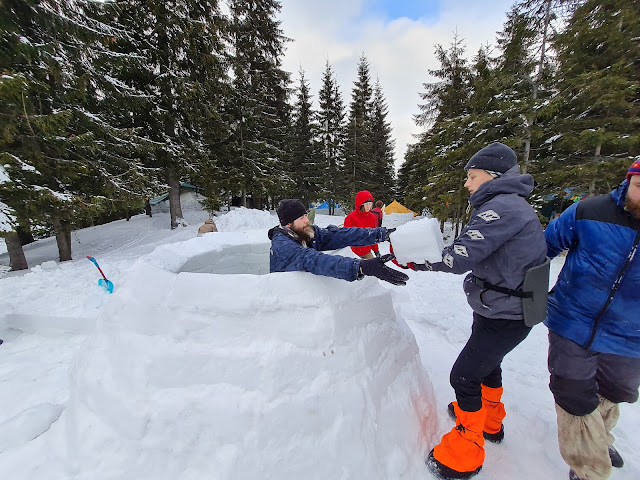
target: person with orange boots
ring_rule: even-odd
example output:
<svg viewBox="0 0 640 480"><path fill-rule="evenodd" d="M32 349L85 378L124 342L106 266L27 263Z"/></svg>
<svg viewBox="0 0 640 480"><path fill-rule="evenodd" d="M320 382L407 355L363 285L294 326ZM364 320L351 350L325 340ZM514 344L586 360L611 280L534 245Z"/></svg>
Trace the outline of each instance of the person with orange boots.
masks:
<svg viewBox="0 0 640 480"><path fill-rule="evenodd" d="M379 228L377 216L371 212L374 200L372 194L368 191L360 191L356 193L355 204L355 208L351 213L346 216L344 223L344 227ZM355 246L351 247L352 251L357 255L363 259L371 259L380 256L379 252L378 245L375 244L367 246Z"/></svg>
<svg viewBox="0 0 640 480"><path fill-rule="evenodd" d="M529 175L521 175L515 152L503 143L494 143L477 152L466 164L467 178L465 185L470 194L469 200L473 210L468 224L450 246L443 249L441 262L408 265L415 270L443 271L460 274L472 271L464 280L464 289L473 312L473 321L471 335L452 368L449 378L458 400L449 405L449 413L456 421L456 425L429 454L425 464L440 479L468 478L478 473L484 462L484 441L501 442L504 436L503 420L506 414L501 398L503 393L501 364L504 357L527 337L531 329L523 311L523 285L527 271L546 264L546 245L542 227L534 210L525 200L533 188L533 178ZM546 296L541 315L537 321L543 321L546 304ZM547 276L544 292L549 288Z"/></svg>

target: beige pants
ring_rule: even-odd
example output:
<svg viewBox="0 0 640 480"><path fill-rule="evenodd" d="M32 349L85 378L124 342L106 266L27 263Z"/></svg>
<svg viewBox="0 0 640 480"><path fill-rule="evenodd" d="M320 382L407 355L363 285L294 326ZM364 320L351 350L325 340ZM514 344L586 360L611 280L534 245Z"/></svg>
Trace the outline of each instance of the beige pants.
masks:
<svg viewBox="0 0 640 480"><path fill-rule="evenodd" d="M371 259L375 257L374 253L371 251L369 252L363 256L360 257L365 260Z"/></svg>
<svg viewBox="0 0 640 480"><path fill-rule="evenodd" d="M607 447L612 446L615 439L611 432L619 418L619 405L601 397L598 408L590 414L583 416L575 416L568 413L556 404L558 431L558 437L560 452L564 460L581 479L588 480L605 480L610 477L612 466Z"/></svg>

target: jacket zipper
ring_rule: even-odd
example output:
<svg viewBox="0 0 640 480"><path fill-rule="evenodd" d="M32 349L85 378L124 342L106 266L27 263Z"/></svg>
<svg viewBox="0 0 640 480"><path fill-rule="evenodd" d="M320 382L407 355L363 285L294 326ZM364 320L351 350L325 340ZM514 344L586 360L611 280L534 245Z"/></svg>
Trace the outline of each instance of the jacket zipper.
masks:
<svg viewBox="0 0 640 480"><path fill-rule="evenodd" d="M598 314L595 318L594 323L590 337L585 347L590 348L595 339L597 329L599 322L609 307L620 284L635 255L640 239L640 232L637 233L630 253L628 256L626 261L611 290L607 300Z"/></svg>

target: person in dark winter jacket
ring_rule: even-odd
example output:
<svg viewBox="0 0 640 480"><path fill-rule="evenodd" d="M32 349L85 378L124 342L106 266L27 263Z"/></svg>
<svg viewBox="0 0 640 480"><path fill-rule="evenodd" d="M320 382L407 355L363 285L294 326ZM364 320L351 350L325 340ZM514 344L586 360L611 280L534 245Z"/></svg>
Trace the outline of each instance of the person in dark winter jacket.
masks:
<svg viewBox="0 0 640 480"><path fill-rule="evenodd" d="M394 257L390 255L364 260L320 253L325 250L333 250L353 245L369 245L388 240L389 235L396 229L374 228L370 229L352 228L341 228L331 225L325 229L309 224L304 205L298 199L287 199L280 202L277 212L281 224L269 230L268 235L272 243L270 251L270 272L304 271L316 274L352 281L368 276L373 276L396 285L404 285L408 279L407 275L386 266L385 263Z"/></svg>
<svg viewBox="0 0 640 480"><path fill-rule="evenodd" d="M524 323L522 299L513 293L519 293L528 270L545 262L546 247L542 227L535 212L525 199L533 190L533 178L529 175L521 175L515 152L504 144L494 143L477 152L466 164L467 178L465 185L470 194L470 202L473 209L469 222L458 237L442 253L442 262L431 264L413 265L413 269L450 272L460 274L472 271L464 280L464 288L468 302L474 312L471 336L455 362L450 375L451 384L455 391L457 401L449 404L449 414L456 419L456 425L429 454L427 465L436 475L443 479L472 477L481 469L484 459L484 439L499 443L504 437L503 420L506 414L501 399L503 390L501 371L501 362L505 356L527 337L531 328ZM497 291L489 287L496 287L504 291Z"/></svg>
<svg viewBox="0 0 640 480"><path fill-rule="evenodd" d="M344 226L347 227L374 228L379 227L377 217L371 212L374 200L372 194L368 191L361 191L356 194L355 203L355 208L345 219ZM357 255L364 259L370 259L379 256L379 250L377 244L363 246L355 246L351 247L352 251Z"/></svg>
<svg viewBox="0 0 640 480"><path fill-rule="evenodd" d="M377 226L381 227L382 225L384 213L382 212L383 203L381 200L379 200L375 202L375 204L374 209L373 207L371 211L377 218Z"/></svg>
<svg viewBox="0 0 640 480"><path fill-rule="evenodd" d="M619 402L637 402L640 383L640 261L638 247L640 240L640 159L634 162L621 185L609 194L586 199L573 205L550 223L545 232L549 257L554 257L568 248L566 259L550 298L545 323L549 329L549 354L550 388L555 398L560 453L570 468L570 478L577 480L603 480L609 478L613 466L622 467L624 462L613 445L615 439L611 433L619 418Z"/></svg>

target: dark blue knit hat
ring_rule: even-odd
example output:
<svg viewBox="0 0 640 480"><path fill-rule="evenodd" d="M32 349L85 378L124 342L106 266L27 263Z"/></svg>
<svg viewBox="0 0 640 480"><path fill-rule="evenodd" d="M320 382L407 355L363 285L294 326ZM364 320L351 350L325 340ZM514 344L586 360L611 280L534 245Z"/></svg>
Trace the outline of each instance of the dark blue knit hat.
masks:
<svg viewBox="0 0 640 480"><path fill-rule="evenodd" d="M307 211L303 204L297 199L283 199L280 203L277 209L277 214L281 225L288 225L307 213Z"/></svg>
<svg viewBox="0 0 640 480"><path fill-rule="evenodd" d="M480 169L500 174L504 173L517 164L517 158L515 152L509 147L499 142L495 142L480 150L469 160L464 169L467 171L472 168L476 169Z"/></svg>

